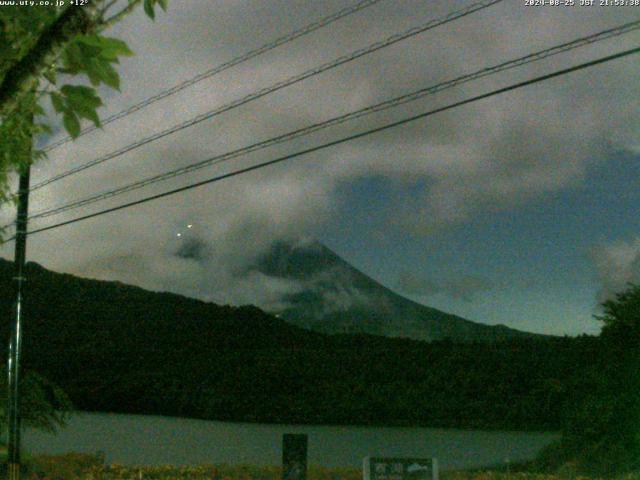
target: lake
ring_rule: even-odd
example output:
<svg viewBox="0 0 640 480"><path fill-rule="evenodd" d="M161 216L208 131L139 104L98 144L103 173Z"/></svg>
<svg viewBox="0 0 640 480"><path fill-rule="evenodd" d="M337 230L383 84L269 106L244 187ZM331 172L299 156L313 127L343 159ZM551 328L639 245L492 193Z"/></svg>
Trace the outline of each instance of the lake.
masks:
<svg viewBox="0 0 640 480"><path fill-rule="evenodd" d="M442 468L465 468L533 458L540 449L559 437L556 433L498 432L424 428L276 425L222 422L155 416L91 413L76 413L70 419L67 426L55 435L28 429L23 433L23 447L29 453L104 452L107 462L128 465L154 465L163 464L188 465L222 463L234 464L281 465L281 441L283 433L305 433L309 435L308 460L311 465L360 467L366 455L388 456L436 457Z"/></svg>

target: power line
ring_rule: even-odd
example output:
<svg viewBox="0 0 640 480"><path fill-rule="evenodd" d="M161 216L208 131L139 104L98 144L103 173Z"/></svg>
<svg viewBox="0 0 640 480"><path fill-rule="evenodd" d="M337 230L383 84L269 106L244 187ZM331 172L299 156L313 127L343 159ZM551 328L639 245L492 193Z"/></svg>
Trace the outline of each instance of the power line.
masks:
<svg viewBox="0 0 640 480"><path fill-rule="evenodd" d="M296 130L229 152L183 167L146 178L118 188L109 190L56 207L36 212L29 217L30 220L52 216L142 188L149 185L210 166L219 164L244 155L343 123L355 119L414 101L475 80L550 57L562 53L640 29L640 19L632 22L615 27L559 45L489 67L449 80L388 100Z"/></svg>
<svg viewBox="0 0 640 480"><path fill-rule="evenodd" d="M116 113L101 121L102 126L134 113L158 101L181 91L203 80L207 79L239 64L245 62L276 48L313 32L347 16L380 2L382 0L363 0L355 4L344 8L332 14L277 39L210 69L154 95L138 103ZM72 137L68 136L46 146L43 150L48 152L72 140ZM81 130L79 137L98 129L95 124Z"/></svg>
<svg viewBox="0 0 640 480"><path fill-rule="evenodd" d="M402 33L395 34L382 41L377 42L314 68L265 88L198 116L128 145L120 149L56 175L31 187L30 191L34 191L52 183L122 155L154 141L192 126L270 94L324 72L355 60L366 55L382 49L441 25L448 23L499 3L504 0L484 0L450 13L441 18L432 20L424 24L410 29Z"/></svg>
<svg viewBox="0 0 640 480"><path fill-rule="evenodd" d="M396 127L439 113L494 96L590 67L634 54L640 53L640 47L635 48L604 57L514 84L441 107L391 123L297 152L228 173L220 175L175 189L109 208L93 213L28 232L28 235L39 233L71 224L148 202L243 174L337 145ZM16 238L12 237L2 243L6 243Z"/></svg>

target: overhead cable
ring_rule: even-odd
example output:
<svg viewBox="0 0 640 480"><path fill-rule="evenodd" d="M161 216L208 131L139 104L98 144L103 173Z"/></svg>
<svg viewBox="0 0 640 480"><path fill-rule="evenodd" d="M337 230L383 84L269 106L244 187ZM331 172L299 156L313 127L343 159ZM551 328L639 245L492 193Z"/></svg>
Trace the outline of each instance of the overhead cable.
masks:
<svg viewBox="0 0 640 480"><path fill-rule="evenodd" d="M395 34L382 41L377 42L297 75L260 90L227 104L221 106L147 137L93 160L70 169L38 183L31 187L30 191L34 191L62 179L122 155L164 137L190 127L228 111L236 108L314 76L352 61L439 26L456 20L501 2L505 0L483 0L459 10L454 11L440 18L432 20L422 25L414 27L402 33Z"/></svg>
<svg viewBox="0 0 640 480"><path fill-rule="evenodd" d="M634 54L640 53L640 47L631 49L547 74L501 88L419 114L407 118L323 144L227 173L171 190L89 214L30 231L27 235L31 235L54 229L113 212L121 210L186 191L202 186L214 183L296 158L308 154L384 131L422 119L435 114L450 110L488 98L564 75L628 56ZM2 243L6 243L16 238L12 237Z"/></svg>
<svg viewBox="0 0 640 480"><path fill-rule="evenodd" d="M192 164L142 179L124 186L102 192L55 207L35 212L28 218L32 220L52 216L104 200L207 167L219 164L241 156L340 124L417 100L472 81L544 59L588 45L640 29L640 20L631 22L540 51L536 52L467 74L388 100L299 129Z"/></svg>
<svg viewBox="0 0 640 480"><path fill-rule="evenodd" d="M144 100L101 120L101 125L103 126L141 110L154 103L181 91L199 82L212 77L235 66L245 62L285 44L325 27L338 20L380 2L381 0L363 0L355 4L344 8L317 21L303 27L255 49L247 52L160 92ZM67 136L46 146L43 151L48 152L72 140L71 136ZM98 128L93 124L82 129L79 136L92 132Z"/></svg>

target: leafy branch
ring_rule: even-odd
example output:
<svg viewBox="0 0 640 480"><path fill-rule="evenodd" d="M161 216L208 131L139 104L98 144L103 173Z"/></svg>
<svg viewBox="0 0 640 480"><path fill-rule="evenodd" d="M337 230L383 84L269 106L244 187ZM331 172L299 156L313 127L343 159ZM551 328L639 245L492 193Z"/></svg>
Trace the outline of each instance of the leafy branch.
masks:
<svg viewBox="0 0 640 480"><path fill-rule="evenodd" d="M127 0L125 5L113 12L123 2L112 0L90 0L84 7L69 6L64 10L45 8L24 9L18 6L0 9L0 205L11 199L7 184L9 172L44 155L42 151L32 150L30 146L34 135L49 131L49 126L24 119L45 114L38 103L43 96L49 96L55 111L62 116L64 128L75 139L81 132L81 119L86 119L100 126L97 110L103 103L96 88L102 85L120 91L120 78L116 67L122 57L134 55L124 41L102 35L103 31L122 19L140 5L151 19L155 18L156 6L166 11L168 0ZM58 89L60 73L66 79L71 76L85 76L90 85L71 85L64 82ZM53 87L53 91L38 91L40 82L44 79ZM29 159L24 159L27 151Z"/></svg>

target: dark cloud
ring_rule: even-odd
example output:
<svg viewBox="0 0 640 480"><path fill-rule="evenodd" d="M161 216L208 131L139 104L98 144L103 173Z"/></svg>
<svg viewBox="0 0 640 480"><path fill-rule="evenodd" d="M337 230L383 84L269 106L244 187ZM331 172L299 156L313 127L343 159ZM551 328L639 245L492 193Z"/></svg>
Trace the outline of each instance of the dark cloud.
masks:
<svg viewBox="0 0 640 480"><path fill-rule="evenodd" d="M637 152L640 115L637 110L638 62L621 61L445 113L408 126L310 155L299 160L34 237L30 242L30 255L47 267L74 273L108 277L114 275L108 259L119 259L118 279L154 289L165 289L226 303L271 303L297 286L257 274L241 278L237 276L276 239L320 235L338 211L338 190L365 176L383 176L399 188L412 187L412 192L377 213L388 227L425 233L468 221L477 212L511 207L581 183L592 164L606 161L604 145ZM508 1L287 89L149 145L32 195L32 209L48 207L175 168L465 73L628 21L628 8L526 8L523 2ZM123 94L105 91L105 116L348 4L344 1L268 0L232 1L189 0L151 22L139 11L108 34L127 40L137 55L121 63ZM386 0L374 7L195 86L55 151L36 171L35 182L353 50L469 3L445 0L424 3L413 0ZM493 88L635 45L639 34L635 33L457 89L404 107L332 129L220 166L206 169L54 219L61 220L185 184L439 106ZM492 287L480 277L466 277L421 285L429 291L467 299ZM179 243L175 227L192 222L202 226L196 241ZM0 221L10 220L12 212L0 212ZM48 224L34 221L33 228Z"/></svg>
<svg viewBox="0 0 640 480"><path fill-rule="evenodd" d="M205 242L197 238L187 238L180 242L174 254L179 258L197 261L204 261L207 256L208 247Z"/></svg>
<svg viewBox="0 0 640 480"><path fill-rule="evenodd" d="M630 284L640 284L640 237L635 238L624 242L624 240L601 245L592 249L592 259L596 268L599 286L597 299L599 303L614 298L616 294L626 290Z"/></svg>

